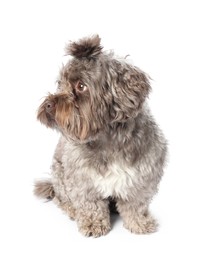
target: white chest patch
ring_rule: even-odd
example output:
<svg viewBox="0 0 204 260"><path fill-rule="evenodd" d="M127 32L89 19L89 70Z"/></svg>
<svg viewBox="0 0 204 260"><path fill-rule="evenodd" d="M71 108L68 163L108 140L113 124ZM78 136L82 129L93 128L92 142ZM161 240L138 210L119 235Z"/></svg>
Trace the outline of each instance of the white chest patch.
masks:
<svg viewBox="0 0 204 260"><path fill-rule="evenodd" d="M135 168L129 168L126 166L119 164L114 163L110 166L108 171L107 172L104 176L93 174L91 174L91 178L93 182L94 186L98 192L100 192L104 197L115 196L120 197L124 199L127 198L129 188L134 186L134 184L136 181L137 177Z"/></svg>

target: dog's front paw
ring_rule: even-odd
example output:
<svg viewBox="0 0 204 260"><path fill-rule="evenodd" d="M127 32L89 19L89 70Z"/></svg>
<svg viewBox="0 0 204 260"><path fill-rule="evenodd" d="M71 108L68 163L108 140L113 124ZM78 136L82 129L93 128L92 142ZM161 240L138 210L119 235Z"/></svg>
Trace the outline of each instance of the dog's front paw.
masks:
<svg viewBox="0 0 204 260"><path fill-rule="evenodd" d="M142 216L137 218L133 221L128 222L124 223L124 227L131 231L133 233L140 234L144 234L153 233L157 231L158 224L157 223L155 219L154 219L150 216Z"/></svg>
<svg viewBox="0 0 204 260"><path fill-rule="evenodd" d="M98 220L93 222L89 221L88 222L90 223L83 223L79 226L79 230L83 235L88 236L98 237L104 235L106 235L110 230L111 229L110 224L108 220L104 219L105 220Z"/></svg>

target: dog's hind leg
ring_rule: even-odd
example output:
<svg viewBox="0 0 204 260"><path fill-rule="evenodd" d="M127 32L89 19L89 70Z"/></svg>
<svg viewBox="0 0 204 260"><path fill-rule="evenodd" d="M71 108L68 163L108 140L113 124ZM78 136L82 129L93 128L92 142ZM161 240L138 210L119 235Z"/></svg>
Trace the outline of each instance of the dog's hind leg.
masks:
<svg viewBox="0 0 204 260"><path fill-rule="evenodd" d="M70 201L62 202L55 196L55 193L53 185L51 181L52 180L46 179L48 180L43 180L37 181L35 182L34 193L37 197L42 199L53 200L53 202L67 214L71 219L75 219L75 210L73 207L71 202Z"/></svg>
<svg viewBox="0 0 204 260"><path fill-rule="evenodd" d="M51 179L36 181L34 185L34 194L39 198L50 200L54 200L52 201L67 214L71 219L75 219L75 210L70 200L66 190L66 186L64 183L64 168L61 160L63 153L62 154L63 148L63 144L62 137L59 141L55 151L51 168L51 173L52 179Z"/></svg>
<svg viewBox="0 0 204 260"><path fill-rule="evenodd" d="M66 190L66 186L64 183L64 176L63 178L64 172L64 168L61 162L54 156L53 161L52 168L52 172L53 180L52 178L55 193L55 197L53 198L53 202L68 215L71 219L75 219L75 210L69 197Z"/></svg>

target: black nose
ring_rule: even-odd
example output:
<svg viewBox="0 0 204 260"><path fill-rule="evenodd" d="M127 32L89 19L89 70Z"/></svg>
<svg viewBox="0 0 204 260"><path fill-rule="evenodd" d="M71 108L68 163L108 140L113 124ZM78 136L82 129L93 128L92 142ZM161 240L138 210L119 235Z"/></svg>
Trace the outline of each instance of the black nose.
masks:
<svg viewBox="0 0 204 260"><path fill-rule="evenodd" d="M47 101L46 105L45 106L46 111L49 112L53 111L54 107L55 107L55 103L52 101Z"/></svg>

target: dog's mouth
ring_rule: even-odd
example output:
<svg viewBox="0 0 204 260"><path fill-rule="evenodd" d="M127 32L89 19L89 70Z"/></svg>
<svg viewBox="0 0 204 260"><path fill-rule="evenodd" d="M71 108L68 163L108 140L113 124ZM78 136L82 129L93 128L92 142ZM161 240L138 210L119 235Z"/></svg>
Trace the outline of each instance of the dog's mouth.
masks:
<svg viewBox="0 0 204 260"><path fill-rule="evenodd" d="M51 128L59 126L59 127L64 128L68 123L68 117L70 113L73 108L73 98L72 96L67 94L68 93L62 93L58 94L50 94L44 101L39 108L37 118L44 124L48 127L52 127Z"/></svg>
<svg viewBox="0 0 204 260"><path fill-rule="evenodd" d="M93 116L92 109L90 105L83 101L79 105L79 102L72 93L59 93L55 94L49 94L39 108L37 117L39 121L45 125L50 128L55 129L60 132L66 137L70 139L70 138L74 138L74 140L85 141L91 138L95 138L95 137L103 126L100 120L92 122Z"/></svg>
<svg viewBox="0 0 204 260"><path fill-rule="evenodd" d="M56 94L50 94L44 101L39 108L37 117L40 122L51 128L59 131L66 137L72 137L79 140L85 140L88 136L90 131L90 127L89 120L87 120L83 114L80 114L80 109L76 105L75 101L74 96L66 93L60 93Z"/></svg>

